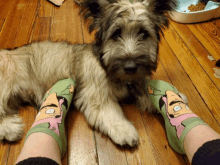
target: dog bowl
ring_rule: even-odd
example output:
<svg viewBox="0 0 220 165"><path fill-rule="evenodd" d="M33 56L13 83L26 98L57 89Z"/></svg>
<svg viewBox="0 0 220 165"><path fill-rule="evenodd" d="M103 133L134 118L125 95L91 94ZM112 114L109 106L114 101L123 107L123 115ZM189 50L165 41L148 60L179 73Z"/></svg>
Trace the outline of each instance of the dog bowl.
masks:
<svg viewBox="0 0 220 165"><path fill-rule="evenodd" d="M176 9L169 13L170 18L175 21L181 23L194 23L206 21L211 19L220 17L220 7L218 3L213 2L209 1L205 9L200 11L191 12L188 10L188 6L189 6L192 4L196 5L199 1L197 0L177 0L177 5Z"/></svg>

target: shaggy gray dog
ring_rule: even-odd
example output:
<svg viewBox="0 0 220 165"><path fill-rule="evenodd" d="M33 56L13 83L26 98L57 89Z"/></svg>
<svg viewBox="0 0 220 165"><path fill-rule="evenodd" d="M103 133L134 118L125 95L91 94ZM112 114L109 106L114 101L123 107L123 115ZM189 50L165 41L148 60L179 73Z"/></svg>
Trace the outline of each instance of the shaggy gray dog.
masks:
<svg viewBox="0 0 220 165"><path fill-rule="evenodd" d="M17 116L16 112L22 102L28 102L38 108L41 106L44 93L58 80L71 77L76 79L76 89L74 99L74 104L84 115L90 125L96 129L107 135L116 143L120 145L128 145L133 146L138 144L139 137L137 132L133 125L126 119L118 102L131 95L135 97L137 104L141 110L152 110L146 90L146 78L149 79L153 71L155 71L157 66L157 61L159 34L162 28L168 25L168 21L164 13L170 10L173 3L171 0L145 0L141 1L117 0L85 0L80 3L81 7L81 13L90 24L89 31L97 30L94 44L89 44L73 45L66 43L43 42L30 44L13 50L0 50L0 57L0 140L5 139L9 141L14 141L18 140L22 137L23 127L22 120Z"/></svg>

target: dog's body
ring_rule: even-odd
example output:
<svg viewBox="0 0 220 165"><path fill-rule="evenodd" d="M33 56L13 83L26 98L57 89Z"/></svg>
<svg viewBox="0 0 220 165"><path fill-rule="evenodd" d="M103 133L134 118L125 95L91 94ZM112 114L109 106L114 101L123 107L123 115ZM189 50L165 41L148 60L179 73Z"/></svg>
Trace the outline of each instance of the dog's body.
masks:
<svg viewBox="0 0 220 165"><path fill-rule="evenodd" d="M62 42L58 43L46 42L30 44L14 50L0 50L0 82L1 86L0 93L0 140L5 138L10 141L14 141L20 139L22 135L22 123L15 113L22 102L29 102L39 108L41 104L44 93L58 80L70 77L76 79L76 90L74 100L75 106L83 112L89 124L109 136L116 144L135 146L138 142L138 133L132 124L126 119L118 102L130 95L134 95L141 110L153 110L148 99L146 88L146 78L150 78L152 71L156 71L159 36L160 28L167 25L167 18L163 14L170 9L171 1L158 1L152 0L140 2L136 1L132 2L124 0L116 1L112 0L88 1L82 2L82 12L86 19L93 19L90 27L90 31L97 30L95 43L91 44L73 45Z"/></svg>

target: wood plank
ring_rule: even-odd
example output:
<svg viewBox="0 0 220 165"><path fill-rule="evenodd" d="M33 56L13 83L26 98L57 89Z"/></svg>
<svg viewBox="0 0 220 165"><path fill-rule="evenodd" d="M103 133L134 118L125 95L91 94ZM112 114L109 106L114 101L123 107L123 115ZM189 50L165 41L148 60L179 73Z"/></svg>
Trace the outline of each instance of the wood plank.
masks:
<svg viewBox="0 0 220 165"><path fill-rule="evenodd" d="M37 0L33 0L33 1L26 3L26 8L21 19L20 26L18 29L17 27L18 31L16 35L16 38L14 42L14 47L18 47L28 43L28 42L30 39L31 34L33 29L33 25L39 8Z"/></svg>
<svg viewBox="0 0 220 165"><path fill-rule="evenodd" d="M2 30L5 20L6 19L0 19L0 35Z"/></svg>
<svg viewBox="0 0 220 165"><path fill-rule="evenodd" d="M215 47L212 48L217 48L220 52L220 31L219 27L220 28L217 24L213 24L215 20L214 20L210 22L205 22L199 25L205 30L205 31L209 37L208 37L212 43ZM220 53L219 56L217 57L220 57Z"/></svg>
<svg viewBox="0 0 220 165"><path fill-rule="evenodd" d="M7 164L15 164L16 160L20 153L23 146L26 134L31 127L35 119L36 115L36 110L31 106L30 106L23 108L19 109L18 113L21 118L23 119L23 123L25 124L24 129L24 135L22 139L22 140L19 141L15 143L11 143L10 150L10 151Z"/></svg>
<svg viewBox="0 0 220 165"><path fill-rule="evenodd" d="M215 59L219 59L220 51L220 49L218 43L215 42L215 38L217 38L217 35L216 37L209 33L203 28L201 24L205 24L204 23L201 23L197 24L188 24L187 26L193 33L198 39L202 44L209 52Z"/></svg>
<svg viewBox="0 0 220 165"><path fill-rule="evenodd" d="M40 2L39 0L40 6L38 14L39 17L52 17L52 15L53 17L54 7L56 7L47 0L40 0Z"/></svg>
<svg viewBox="0 0 220 165"><path fill-rule="evenodd" d="M95 132L96 146L97 147L98 159L99 165L115 165L117 164L126 165L128 164L126 159L125 150L123 147L117 146L111 141L109 137L106 136L101 134L102 133Z"/></svg>
<svg viewBox="0 0 220 165"><path fill-rule="evenodd" d="M15 0L11 8L9 8L9 10L7 14L7 18L5 21L4 26L1 33L0 40L0 47L3 48L13 48L13 44L16 37L17 31L18 33L18 28L20 24L22 16L23 16L25 8L26 7L25 0Z"/></svg>
<svg viewBox="0 0 220 165"><path fill-rule="evenodd" d="M129 164L138 164L151 165L155 165L157 164L155 158L156 155L154 155L151 142L145 129L145 128L140 111L137 107L133 106L123 106L123 109L128 120L132 122L137 130L140 138L139 144L137 148L129 149L130 150L125 150L128 163Z"/></svg>
<svg viewBox="0 0 220 165"><path fill-rule="evenodd" d="M67 24L67 18L68 16L66 15L67 3L62 3L64 4L60 7L56 7L55 6L53 15L52 19L51 28L50 39L53 41L65 41L67 39L67 35L66 30L68 25Z"/></svg>
<svg viewBox="0 0 220 165"><path fill-rule="evenodd" d="M10 144L6 142L1 142L0 145L0 164L3 165L7 165L8 157L8 156L10 152Z"/></svg>
<svg viewBox="0 0 220 165"><path fill-rule="evenodd" d="M1 1L0 4L0 10L1 8L0 13L0 18L3 19L7 18L8 14L10 13L11 9L17 2L16 0L15 1L11 1L11 3L9 3L6 1Z"/></svg>
<svg viewBox="0 0 220 165"><path fill-rule="evenodd" d="M181 38L197 60L201 65L205 71L209 76L218 88L219 90L220 88L220 83L219 79L214 76L214 71L213 69L215 66L216 61L211 61L206 57L210 54L209 53L197 39L194 35L189 29L188 27L182 24L174 23L176 22L171 21L171 23L172 27L176 30Z"/></svg>
<svg viewBox="0 0 220 165"><path fill-rule="evenodd" d="M93 130L90 128L85 120L84 116L78 111L71 109L70 109L68 113L68 160L68 164L71 165L85 165L89 164L93 165L98 164L97 160L97 156L95 143Z"/></svg>
<svg viewBox="0 0 220 165"><path fill-rule="evenodd" d="M68 42L73 43L83 43L82 31L82 27L81 19L79 15L79 6L75 4L73 0L67 0L65 2L67 6L66 10L67 20L67 26L66 33L68 34L66 39L67 39Z"/></svg>
<svg viewBox="0 0 220 165"><path fill-rule="evenodd" d="M88 30L88 25L87 25L83 22L82 25L83 33L84 43L93 43L95 40L95 35L96 31L94 31L90 34ZM81 17L82 21L83 21L83 17L82 19Z"/></svg>
<svg viewBox="0 0 220 165"><path fill-rule="evenodd" d="M69 143L68 134L68 119L66 116L65 121L65 134L67 142L67 150L64 156L61 161L62 165L68 165L68 151L69 153L68 147Z"/></svg>
<svg viewBox="0 0 220 165"><path fill-rule="evenodd" d="M34 27L34 29L29 42L33 42L47 40L50 38L50 34L51 22L51 18L49 17L37 17L36 20Z"/></svg>
<svg viewBox="0 0 220 165"><path fill-rule="evenodd" d="M220 19L214 19L216 20L212 20L214 21L212 22L215 27L216 25L216 29L217 27L219 33L220 29Z"/></svg>
<svg viewBox="0 0 220 165"><path fill-rule="evenodd" d="M167 82L171 84L172 84L172 83L165 69L164 68L163 64L161 63L160 59L158 60L158 64L156 72L154 72L152 77L153 79L162 80ZM159 56L159 59L160 57L162 53L160 53Z"/></svg>
<svg viewBox="0 0 220 165"><path fill-rule="evenodd" d="M54 13L52 21L51 30L51 36L50 36L52 41L66 41L66 40L71 43L82 43L83 41L82 37L81 20L78 15L79 11L79 7L71 0L67 0L61 7L57 8L57 6L54 10Z"/></svg>
<svg viewBox="0 0 220 165"><path fill-rule="evenodd" d="M201 66L190 51L184 42L179 36L174 29L173 29L171 25L170 28L164 31L164 35L167 42L173 51L183 67L200 94L204 100L204 101L210 110L215 119L219 122L220 122L220 113L219 115L220 109L220 103L218 98L220 97L220 92L216 86L214 85L212 81L207 75ZM177 79L181 77L176 77L176 79ZM183 86L185 85L184 83Z"/></svg>
<svg viewBox="0 0 220 165"><path fill-rule="evenodd" d="M3 9L5 4L9 4L4 2L5 1L0 1L0 9ZM2 15L1 17L0 15L0 19L3 19ZM1 12L2 12L2 10L0 11ZM0 14L1 14L2 13L0 13Z"/></svg>

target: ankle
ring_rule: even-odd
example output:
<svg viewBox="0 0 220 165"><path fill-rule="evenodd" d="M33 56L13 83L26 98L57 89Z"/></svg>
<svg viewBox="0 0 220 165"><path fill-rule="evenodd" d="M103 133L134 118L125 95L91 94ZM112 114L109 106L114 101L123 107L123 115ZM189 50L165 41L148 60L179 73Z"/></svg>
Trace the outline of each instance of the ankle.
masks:
<svg viewBox="0 0 220 165"><path fill-rule="evenodd" d="M197 125L188 132L184 139L184 148L189 159L191 161L194 154L198 149L200 147L205 143L209 141L215 140L216 139L220 139L220 135L207 125Z"/></svg>

